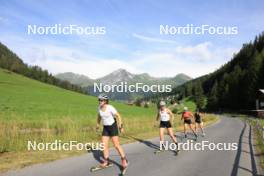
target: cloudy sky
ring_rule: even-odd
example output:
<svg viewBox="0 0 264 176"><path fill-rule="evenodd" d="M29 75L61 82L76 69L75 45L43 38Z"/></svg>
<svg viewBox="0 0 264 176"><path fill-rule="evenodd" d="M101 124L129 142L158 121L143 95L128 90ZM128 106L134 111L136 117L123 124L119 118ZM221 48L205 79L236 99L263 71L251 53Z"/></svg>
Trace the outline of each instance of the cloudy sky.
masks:
<svg viewBox="0 0 264 176"><path fill-rule="evenodd" d="M179 73L184 73L193 77L197 77L213 71L231 59L233 54L239 51L243 43L253 40L255 36L262 32L264 28L264 2L260 0L225 0L219 1L205 0L201 1L193 0L178 1L174 0L89 0L63 1L45 0L41 1L29 0L0 0L0 42L6 45L23 59L23 61L31 65L38 65L54 74L68 71L86 75L92 78L98 78L119 68L123 68L133 73L141 73L145 72L157 77L166 76L174 76ZM87 26L105 26L106 35L50 35L28 35L28 25L53 26L58 23L64 26L72 25ZM238 35L212 35L208 34L202 35L189 34L165 35L160 35L160 25L178 26L185 26L190 23L196 26L206 25L217 26L238 27Z"/></svg>

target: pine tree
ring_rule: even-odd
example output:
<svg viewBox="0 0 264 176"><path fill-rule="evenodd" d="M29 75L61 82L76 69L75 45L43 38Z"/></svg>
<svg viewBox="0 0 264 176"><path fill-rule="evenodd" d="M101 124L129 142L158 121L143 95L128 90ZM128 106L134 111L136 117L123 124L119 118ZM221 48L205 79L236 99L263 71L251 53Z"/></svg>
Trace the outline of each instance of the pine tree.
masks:
<svg viewBox="0 0 264 176"><path fill-rule="evenodd" d="M202 109L205 107L206 100L204 94L204 93L201 82L199 81L195 84L194 91L194 100L197 106L197 108Z"/></svg>
<svg viewBox="0 0 264 176"><path fill-rule="evenodd" d="M218 99L217 94L218 92L217 88L218 90L218 81L215 81L215 83L213 85L212 89L211 89L208 97L208 101L207 108L211 110L216 110L218 105Z"/></svg>
<svg viewBox="0 0 264 176"><path fill-rule="evenodd" d="M243 108L246 109L251 109L255 107L254 105L257 94L258 88L258 77L260 69L261 63L261 57L259 57L259 54L257 50L256 49L254 53L252 56L249 61L248 65L248 69L243 80L244 82L243 94Z"/></svg>

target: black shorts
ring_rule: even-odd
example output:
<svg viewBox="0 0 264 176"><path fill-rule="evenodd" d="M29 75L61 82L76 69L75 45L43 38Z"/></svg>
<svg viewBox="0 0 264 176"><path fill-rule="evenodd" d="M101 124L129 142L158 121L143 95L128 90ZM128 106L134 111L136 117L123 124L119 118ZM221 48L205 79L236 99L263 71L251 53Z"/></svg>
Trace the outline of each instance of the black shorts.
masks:
<svg viewBox="0 0 264 176"><path fill-rule="evenodd" d="M108 137L118 136L119 132L118 131L117 123L115 122L110 126L104 126L103 129L102 136L110 136Z"/></svg>
<svg viewBox="0 0 264 176"><path fill-rule="evenodd" d="M171 121L160 121L160 128L171 128L172 126L170 122Z"/></svg>
<svg viewBox="0 0 264 176"><path fill-rule="evenodd" d="M199 124L203 122L200 120L195 120L195 122Z"/></svg>
<svg viewBox="0 0 264 176"><path fill-rule="evenodd" d="M184 124L191 124L192 123L191 119L184 119Z"/></svg>

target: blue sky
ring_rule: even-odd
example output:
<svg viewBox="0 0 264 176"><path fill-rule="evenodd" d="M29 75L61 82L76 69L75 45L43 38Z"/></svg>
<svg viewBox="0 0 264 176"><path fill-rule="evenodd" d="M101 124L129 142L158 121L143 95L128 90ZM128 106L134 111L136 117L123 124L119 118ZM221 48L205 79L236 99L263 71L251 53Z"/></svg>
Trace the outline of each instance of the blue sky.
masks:
<svg viewBox="0 0 264 176"><path fill-rule="evenodd" d="M254 37L262 32L264 28L264 4L262 0L243 1L231 0L213 1L206 0L202 1L192 0L179 1L173 0L123 0L79 1L58 1L46 0L42 1L28 0L12 0L6 1L0 0L0 41L14 51L27 63L33 65L38 65L54 73L69 71L86 75L92 78L98 78L119 68L123 68L133 73L141 73L146 72L156 77L167 76L174 76L179 73L185 73L195 78L213 71L231 59L233 53L238 51L242 44L254 39ZM105 26L107 34L99 36L77 35L27 35L27 25L51 26L55 24L89 26ZM160 25L183 26L190 24L197 26L203 25L218 26L238 26L238 35L190 35L160 35L159 30Z"/></svg>

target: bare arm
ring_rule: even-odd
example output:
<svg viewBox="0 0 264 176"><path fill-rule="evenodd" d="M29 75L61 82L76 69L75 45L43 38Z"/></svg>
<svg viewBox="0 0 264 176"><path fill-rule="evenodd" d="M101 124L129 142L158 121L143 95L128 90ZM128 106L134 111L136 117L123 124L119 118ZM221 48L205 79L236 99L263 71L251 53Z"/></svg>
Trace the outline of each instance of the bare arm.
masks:
<svg viewBox="0 0 264 176"><path fill-rule="evenodd" d="M119 129L122 129L123 127L121 115L120 115L118 112L114 115L117 120L118 125Z"/></svg>
<svg viewBox="0 0 264 176"><path fill-rule="evenodd" d="M167 112L169 113L171 123L173 123L174 118L174 114L172 113L170 109L167 108Z"/></svg>

